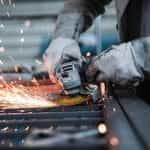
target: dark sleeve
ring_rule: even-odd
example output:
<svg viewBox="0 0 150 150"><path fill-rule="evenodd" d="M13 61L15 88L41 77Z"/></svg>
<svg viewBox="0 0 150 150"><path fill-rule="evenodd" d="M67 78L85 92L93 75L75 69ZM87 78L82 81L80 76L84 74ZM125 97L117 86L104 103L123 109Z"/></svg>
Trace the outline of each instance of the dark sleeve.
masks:
<svg viewBox="0 0 150 150"><path fill-rule="evenodd" d="M64 8L58 17L58 19L56 25L56 27L53 38L60 37L60 36L63 37L77 39L82 31L83 33L92 23L95 18L96 17L100 14L104 13L104 6L113 0L65 0Z"/></svg>

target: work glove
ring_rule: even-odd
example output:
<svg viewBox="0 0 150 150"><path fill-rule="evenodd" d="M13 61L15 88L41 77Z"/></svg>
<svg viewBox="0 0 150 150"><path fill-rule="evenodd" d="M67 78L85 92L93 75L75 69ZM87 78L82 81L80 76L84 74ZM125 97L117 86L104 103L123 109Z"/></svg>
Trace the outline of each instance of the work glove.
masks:
<svg viewBox="0 0 150 150"><path fill-rule="evenodd" d="M81 66L82 62L82 56L80 52L80 49L77 42L75 40L67 38L60 38L62 37L54 39L46 51L43 57L45 65L48 70L50 75L52 75L54 74L57 67L59 65L69 61L77 61Z"/></svg>
<svg viewBox="0 0 150 150"><path fill-rule="evenodd" d="M138 85L140 80L143 80L143 74L142 69L144 66L144 61L139 58L143 57L138 53L141 51L137 51L135 50L132 42L127 43L117 46L113 46L105 51L101 54L93 58L89 66L88 67L86 74L87 78L88 81L93 82L98 82L103 81L115 83L115 84L123 86L131 85L136 86Z"/></svg>

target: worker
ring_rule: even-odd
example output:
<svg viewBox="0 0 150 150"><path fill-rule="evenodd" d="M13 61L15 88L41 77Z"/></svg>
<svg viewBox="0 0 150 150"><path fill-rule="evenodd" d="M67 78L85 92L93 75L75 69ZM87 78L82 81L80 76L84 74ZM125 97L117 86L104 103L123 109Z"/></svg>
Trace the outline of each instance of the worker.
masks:
<svg viewBox="0 0 150 150"><path fill-rule="evenodd" d="M113 83L121 85L131 85L138 86L139 82L143 80L150 72L150 23L149 19L150 11L150 0L116 0L116 6L118 22L118 28L120 35L121 43L117 45L114 45L97 56L93 58L90 65L88 66L86 74L88 79L93 82L106 81L110 81ZM78 61L81 66L84 60L81 55L80 50L78 43L79 37L81 33L87 30L97 16L104 13L105 9L103 8L112 0L65 0L64 8L58 17L56 28L54 33L52 42L48 48L44 56L45 63L48 67L50 74L53 74L56 66L60 63L73 60Z"/></svg>

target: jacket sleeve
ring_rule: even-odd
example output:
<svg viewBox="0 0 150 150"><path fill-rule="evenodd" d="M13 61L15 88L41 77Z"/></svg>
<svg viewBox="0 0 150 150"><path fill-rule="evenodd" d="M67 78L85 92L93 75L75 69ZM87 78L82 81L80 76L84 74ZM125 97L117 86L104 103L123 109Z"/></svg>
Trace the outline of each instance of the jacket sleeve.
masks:
<svg viewBox="0 0 150 150"><path fill-rule="evenodd" d="M81 32L84 32L92 23L95 18L96 17L100 14L104 13L104 6L113 0L65 0L64 7L64 8L58 17L56 25L56 28L54 33L53 38L60 37L72 38L77 40Z"/></svg>
<svg viewBox="0 0 150 150"><path fill-rule="evenodd" d="M135 54L133 54L137 67L145 76L145 78L149 78L150 76L150 37L142 37L144 38L140 38L131 42L134 50L133 53Z"/></svg>

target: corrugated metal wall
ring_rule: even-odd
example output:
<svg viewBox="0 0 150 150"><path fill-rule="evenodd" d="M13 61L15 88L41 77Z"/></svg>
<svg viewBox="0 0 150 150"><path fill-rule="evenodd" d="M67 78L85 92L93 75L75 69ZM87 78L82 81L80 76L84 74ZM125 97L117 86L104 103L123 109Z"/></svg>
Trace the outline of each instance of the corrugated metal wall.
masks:
<svg viewBox="0 0 150 150"><path fill-rule="evenodd" d="M6 65L11 65L15 64L19 62L24 62L23 59L26 62L35 64L34 63L35 59L39 57L41 53L41 51L45 49L45 45L47 45L48 40L50 37L50 35L54 28L54 23L56 19L56 16L63 6L63 1L59 0L1 0L0 11L0 58L1 66L3 62Z"/></svg>
<svg viewBox="0 0 150 150"><path fill-rule="evenodd" d="M63 5L63 0L1 0L0 9L0 67L9 65L10 66L22 62L22 63L26 62L29 64L36 64L37 60L34 59L39 58L39 57L45 49L49 42L50 36L53 30L54 30L55 22L58 13L62 9ZM114 32L115 21L115 14L114 9L109 9L109 10L105 16L103 17L104 19L102 28L104 32ZM110 22L114 25L110 27ZM94 32L91 29L90 32Z"/></svg>

